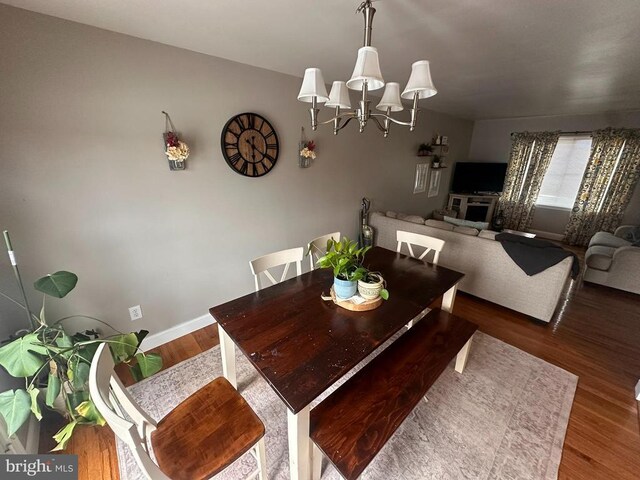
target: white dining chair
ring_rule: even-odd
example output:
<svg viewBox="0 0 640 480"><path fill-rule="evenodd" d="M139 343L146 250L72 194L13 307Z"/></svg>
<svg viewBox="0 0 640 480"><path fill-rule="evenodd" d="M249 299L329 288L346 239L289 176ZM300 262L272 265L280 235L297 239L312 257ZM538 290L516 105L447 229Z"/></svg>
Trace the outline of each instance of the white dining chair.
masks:
<svg viewBox="0 0 640 480"><path fill-rule="evenodd" d="M304 249L300 247L284 250L262 256L250 261L251 270L254 276L255 286L256 293L261 289L260 282L260 273L263 273L271 283L273 285L281 282L286 279L289 268L293 262L296 266L296 275L301 275L302 260L304 256ZM284 268L280 280L276 280L269 270L269 269L284 265Z"/></svg>
<svg viewBox="0 0 640 480"><path fill-rule="evenodd" d="M402 253L402 244L406 242L408 250L410 256L417 259L422 260L432 251L434 252L432 264L438 265L439 256L445 245L445 241L440 239L416 233L399 230L397 232L397 252ZM413 324L425 316L431 310L427 308L414 319L407 324L407 328L411 328ZM413 246L418 246L424 248L424 251L418 256L414 253Z"/></svg>
<svg viewBox="0 0 640 480"><path fill-rule="evenodd" d="M339 242L341 238L341 232L335 232L330 234L329 234L318 237L309 242L307 251L310 259L310 269L313 270L315 269L315 265L318 259L326 254L327 242L331 239L337 242Z"/></svg>
<svg viewBox="0 0 640 480"><path fill-rule="evenodd" d="M407 244L409 255L422 261L432 250L434 252L432 264L438 265L439 256L445 245L445 241L443 240L428 236L400 230L397 230L397 252L401 254L403 242ZM414 252L412 245L420 246L425 249L418 257Z"/></svg>
<svg viewBox="0 0 640 480"><path fill-rule="evenodd" d="M150 480L204 480L220 472L249 451L256 459L257 467L246 479L266 480L266 457L264 439L264 425L244 399L224 377L218 377L182 402L157 423L137 405L114 372L114 361L107 343L102 343L97 350L90 367L89 384L90 396L96 408L116 435L130 448L137 464L146 478ZM150 451L154 454L156 462L151 458Z"/></svg>

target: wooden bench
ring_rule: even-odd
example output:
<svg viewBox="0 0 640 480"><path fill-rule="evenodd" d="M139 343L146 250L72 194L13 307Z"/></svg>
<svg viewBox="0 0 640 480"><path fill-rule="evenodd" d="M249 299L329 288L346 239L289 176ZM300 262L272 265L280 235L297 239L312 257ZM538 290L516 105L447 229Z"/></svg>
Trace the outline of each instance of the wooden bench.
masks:
<svg viewBox="0 0 640 480"><path fill-rule="evenodd" d="M456 355L456 370L460 372L464 369L472 337L478 326L474 324L436 308L427 315L310 412L310 436L315 444L313 456L313 477L317 479L320 475L321 451L326 455L343 477L349 480L357 478L363 471L425 395Z"/></svg>

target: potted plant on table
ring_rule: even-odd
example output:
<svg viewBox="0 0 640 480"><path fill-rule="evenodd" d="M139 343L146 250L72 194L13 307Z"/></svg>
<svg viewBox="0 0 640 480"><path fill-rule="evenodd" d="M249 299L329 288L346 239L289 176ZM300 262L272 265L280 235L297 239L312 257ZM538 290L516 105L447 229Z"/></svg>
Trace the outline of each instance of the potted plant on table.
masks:
<svg viewBox="0 0 640 480"><path fill-rule="evenodd" d="M417 155L420 156L428 156L432 155L433 149L433 148L430 144L426 143L421 143L418 148L418 151Z"/></svg>
<svg viewBox="0 0 640 480"><path fill-rule="evenodd" d="M84 317L109 326L100 320L82 315L75 315L62 318L50 324L45 317L45 297L63 298L75 288L78 278L75 274L64 270L44 277L35 282L34 288L45 294L39 317L31 313L27 306L0 292L1 295L26 310L33 322L33 327L0 348L0 364L13 377L24 378L25 388L0 392L0 412L7 425L8 434L12 435L33 415L40 421L42 417L42 404L62 414L69 422L53 436L58 445L52 450L63 450L77 425L104 425L105 421L95 407L89 395L88 380L91 361L100 343L109 343L115 363L127 363L135 380L150 376L162 369L162 360L159 355L140 351L139 346L148 331L144 330L133 333L119 333L99 339L96 331L87 331L70 335L63 329L62 324L65 320L76 317Z"/></svg>
<svg viewBox="0 0 640 480"><path fill-rule="evenodd" d="M367 272L367 269L363 267L362 263L366 252L372 247L368 246L359 248L356 242L345 237L338 241L331 239L327 242L327 253L317 261L317 265L322 268L330 268L333 270L334 282L333 286L336 297L343 299L347 299L355 295L357 288L357 281L363 279Z"/></svg>
<svg viewBox="0 0 640 480"><path fill-rule="evenodd" d="M383 300L388 300L389 296L389 292L386 288L386 282L380 273L367 271L363 278L358 281L358 294L366 300L374 300L381 296Z"/></svg>

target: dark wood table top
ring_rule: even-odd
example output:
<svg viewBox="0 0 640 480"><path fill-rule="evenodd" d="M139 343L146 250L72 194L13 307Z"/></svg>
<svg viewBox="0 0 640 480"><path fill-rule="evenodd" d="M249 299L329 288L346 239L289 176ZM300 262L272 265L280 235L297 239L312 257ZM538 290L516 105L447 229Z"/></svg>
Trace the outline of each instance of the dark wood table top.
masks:
<svg viewBox="0 0 640 480"><path fill-rule="evenodd" d="M457 283L465 275L450 269L426 263L379 247L375 247L367 253L365 264L370 270L382 272L391 297L377 309L366 312L351 312L319 298L322 292L328 293L332 283L332 273L329 269L316 270L212 308L210 313L266 380L293 413L298 413L318 396Z"/></svg>

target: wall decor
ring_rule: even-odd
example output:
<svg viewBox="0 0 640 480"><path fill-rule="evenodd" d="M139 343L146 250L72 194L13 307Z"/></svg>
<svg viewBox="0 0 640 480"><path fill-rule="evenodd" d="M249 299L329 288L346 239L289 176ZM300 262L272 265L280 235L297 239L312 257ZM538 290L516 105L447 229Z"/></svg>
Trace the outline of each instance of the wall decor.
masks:
<svg viewBox="0 0 640 480"><path fill-rule="evenodd" d="M437 196L439 192L439 188L441 179L441 169L431 169L429 180L428 190L427 195L429 198Z"/></svg>
<svg viewBox="0 0 640 480"><path fill-rule="evenodd" d="M161 112L165 115L165 131L163 134L163 138L165 151L169 164L169 168L173 171L186 169L186 160L189 156L190 152L189 148L186 143L179 139L178 134L168 113L164 111Z"/></svg>
<svg viewBox="0 0 640 480"><path fill-rule="evenodd" d="M268 120L258 114L249 112L236 115L225 124L221 136L221 146L223 155L227 163L235 172L248 177L260 177L270 172L277 162L279 151L279 141L275 130Z"/></svg>
<svg viewBox="0 0 640 480"><path fill-rule="evenodd" d="M415 178L413 194L422 193L426 192L427 183L427 179L429 168L429 163L418 163L416 166L416 171Z"/></svg>
<svg viewBox="0 0 640 480"><path fill-rule="evenodd" d="M300 168L308 168L311 164L311 160L315 160L316 156L316 151L315 153L316 145L313 140L307 140L304 131L304 127L301 127L301 136L299 148L300 148L299 155L299 164Z"/></svg>

